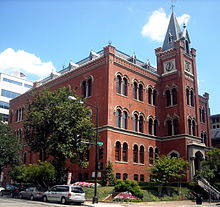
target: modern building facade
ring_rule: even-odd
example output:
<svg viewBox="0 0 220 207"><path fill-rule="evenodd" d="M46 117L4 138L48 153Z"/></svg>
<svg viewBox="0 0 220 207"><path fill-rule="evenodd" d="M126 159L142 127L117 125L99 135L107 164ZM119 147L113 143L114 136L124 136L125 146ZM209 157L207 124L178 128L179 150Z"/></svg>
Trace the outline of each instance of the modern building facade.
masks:
<svg viewBox="0 0 220 207"><path fill-rule="evenodd" d="M76 63L70 63L68 67L59 72L59 74L53 74L49 77L41 82L36 83L33 90L41 90L46 87L52 90L62 87L68 87L76 92L80 96L85 97L86 102L99 107L98 122L99 139L105 144L98 150L103 155L99 157L100 176L103 168L108 160L112 162L116 178L127 179L132 179L140 181L149 181L150 177L149 169L153 164L158 154L164 154L179 157L189 161L190 167L186 179L190 180L200 168L201 161L205 158L205 154L211 145L209 107L208 102L209 96L206 92L202 97L198 93L198 88L196 66L196 50L190 47L190 39L186 26L181 30L174 13L172 13L163 46L155 49L157 61L157 68L152 67L147 60L145 63L137 59L135 55L130 56L118 50L110 44L104 47L104 49L96 53L92 51L88 57ZM22 138L23 117L19 119L16 111L25 106L25 102L28 97L29 91L11 101L10 114L11 126ZM72 180L84 180L91 179L94 171L95 153L95 149L91 146L89 165L87 169L81 169L74 164L69 164L69 168L72 173ZM25 163L35 163L39 158L39 153L33 153L27 147L22 151Z"/></svg>
<svg viewBox="0 0 220 207"><path fill-rule="evenodd" d="M7 122L8 121L9 113L9 101L14 98L22 94L33 87L33 82L25 79L20 76L23 75L19 73L18 76L5 74L6 73L0 73L0 92L1 90L0 99L0 114L2 118L2 120Z"/></svg>

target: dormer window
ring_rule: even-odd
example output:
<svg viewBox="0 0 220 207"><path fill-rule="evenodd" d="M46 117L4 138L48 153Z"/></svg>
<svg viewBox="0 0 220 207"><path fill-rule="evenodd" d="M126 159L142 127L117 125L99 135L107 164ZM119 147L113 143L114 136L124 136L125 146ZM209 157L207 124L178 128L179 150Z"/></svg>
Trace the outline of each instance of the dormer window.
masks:
<svg viewBox="0 0 220 207"><path fill-rule="evenodd" d="M185 51L188 55L189 53L189 43L186 39L185 41Z"/></svg>
<svg viewBox="0 0 220 207"><path fill-rule="evenodd" d="M169 33L168 41L169 43L173 42L173 37L171 33Z"/></svg>

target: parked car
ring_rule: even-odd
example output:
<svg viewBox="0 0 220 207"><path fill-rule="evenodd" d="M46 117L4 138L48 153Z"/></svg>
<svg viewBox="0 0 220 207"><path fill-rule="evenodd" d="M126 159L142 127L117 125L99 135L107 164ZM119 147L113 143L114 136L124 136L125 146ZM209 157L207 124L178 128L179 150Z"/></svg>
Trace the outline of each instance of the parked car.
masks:
<svg viewBox="0 0 220 207"><path fill-rule="evenodd" d="M40 187L29 187L24 190L20 192L19 193L19 198L26 198L32 200L38 199L42 199L43 198L43 194L46 190L44 188Z"/></svg>
<svg viewBox="0 0 220 207"><path fill-rule="evenodd" d="M62 203L63 204L72 203L76 203L80 204L84 202L85 200L85 193L81 187L80 186L66 185L55 185L57 186L53 186L49 191L44 192L43 197L43 201L57 201Z"/></svg>
<svg viewBox="0 0 220 207"><path fill-rule="evenodd" d="M6 189L1 190L0 195L2 196L7 195L11 197L16 197L20 194L18 193L24 189L24 188L20 186L17 185L7 184L5 188Z"/></svg>
<svg viewBox="0 0 220 207"><path fill-rule="evenodd" d="M4 186L3 188L1 184L0 186L0 191L5 189Z"/></svg>

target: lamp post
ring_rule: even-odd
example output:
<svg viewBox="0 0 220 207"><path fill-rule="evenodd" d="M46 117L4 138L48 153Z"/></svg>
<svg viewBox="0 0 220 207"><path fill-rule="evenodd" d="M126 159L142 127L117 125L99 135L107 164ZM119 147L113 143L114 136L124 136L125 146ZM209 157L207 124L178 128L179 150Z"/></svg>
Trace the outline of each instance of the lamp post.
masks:
<svg viewBox="0 0 220 207"><path fill-rule="evenodd" d="M82 104L84 104L92 107L95 108L96 112L96 128L95 145L95 179L94 194L92 202L94 205L94 203L98 203L97 189L97 185L98 169L98 125L99 121L98 118L99 110L98 106L88 103L81 101L79 102ZM73 96L69 96L68 99L75 101L77 100L77 98Z"/></svg>

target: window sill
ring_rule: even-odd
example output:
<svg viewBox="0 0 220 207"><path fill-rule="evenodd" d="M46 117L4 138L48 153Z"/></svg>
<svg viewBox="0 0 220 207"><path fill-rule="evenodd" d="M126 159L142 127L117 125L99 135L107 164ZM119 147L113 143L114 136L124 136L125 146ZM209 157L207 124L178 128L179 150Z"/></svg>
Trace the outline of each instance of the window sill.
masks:
<svg viewBox="0 0 220 207"><path fill-rule="evenodd" d="M138 165L143 166L145 165L142 163L137 163L133 162L134 165Z"/></svg>
<svg viewBox="0 0 220 207"><path fill-rule="evenodd" d="M116 95L118 95L125 98L129 98L127 97L129 96L121 94L116 92Z"/></svg>
<svg viewBox="0 0 220 207"><path fill-rule="evenodd" d="M141 101L133 98L133 100L143 104L144 102L145 101Z"/></svg>
<svg viewBox="0 0 220 207"><path fill-rule="evenodd" d="M115 163L124 164L128 164L128 162L122 161L115 161Z"/></svg>

